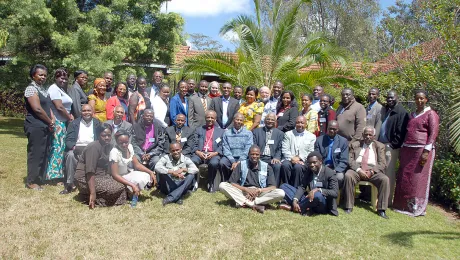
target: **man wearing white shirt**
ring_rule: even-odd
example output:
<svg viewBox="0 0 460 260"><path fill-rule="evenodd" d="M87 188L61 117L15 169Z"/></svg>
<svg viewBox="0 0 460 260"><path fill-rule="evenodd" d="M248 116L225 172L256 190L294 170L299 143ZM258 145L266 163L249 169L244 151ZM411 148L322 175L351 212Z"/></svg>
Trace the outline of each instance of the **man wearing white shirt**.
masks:
<svg viewBox="0 0 460 260"><path fill-rule="evenodd" d="M158 95L160 88L163 83L163 75L162 71L155 71L152 78L153 83L151 87L147 88L146 89L147 93L149 93L150 100L152 100Z"/></svg>
<svg viewBox="0 0 460 260"><path fill-rule="evenodd" d="M280 81L276 81L273 86L273 96L269 98L267 102L265 103L264 110L262 114L261 121L259 127L263 127L265 118L269 113L275 113L276 115L276 110L277 104L280 99L281 94L284 88L284 84Z"/></svg>
<svg viewBox="0 0 460 260"><path fill-rule="evenodd" d="M320 101L320 97L324 94L324 90L323 87L318 85L313 90L313 99L314 97L311 107L312 109L318 112L321 110Z"/></svg>
<svg viewBox="0 0 460 260"><path fill-rule="evenodd" d="M315 135L305 130L306 120L304 116L298 116L296 119L296 126L293 130L286 132L282 144L282 151L283 159L281 169L282 180L292 186L297 187L301 184L303 174L307 169L305 164L307 157L314 149L314 144L316 139Z"/></svg>
<svg viewBox="0 0 460 260"><path fill-rule="evenodd" d="M101 123L98 119L92 117L93 113L92 107L88 104L82 105L81 116L70 123L67 130L67 134L65 140L66 147L65 160L65 174L66 178L65 189L59 194L65 194L69 193L73 190L75 186L73 185L74 177L75 172L78 161L77 159L87 145L97 139L95 136L96 130Z"/></svg>

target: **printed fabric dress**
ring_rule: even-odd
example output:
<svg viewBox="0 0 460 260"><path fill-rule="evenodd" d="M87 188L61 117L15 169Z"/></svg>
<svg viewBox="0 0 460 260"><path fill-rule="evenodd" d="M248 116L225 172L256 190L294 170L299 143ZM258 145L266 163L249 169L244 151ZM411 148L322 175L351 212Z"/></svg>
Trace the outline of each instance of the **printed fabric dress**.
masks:
<svg viewBox="0 0 460 260"><path fill-rule="evenodd" d="M99 98L93 94L92 94L88 96L88 101L94 100L95 102L94 113L94 117L98 119L100 122L104 122L107 121L106 112L106 105L107 101Z"/></svg>
<svg viewBox="0 0 460 260"><path fill-rule="evenodd" d="M400 164L399 171L397 175L397 179L393 204L393 209L397 212L413 216L420 216L425 215L428 202L431 173L435 155L435 143L439 130L439 118L436 112L427 107L422 113L418 115L411 113L408 124L406 137L400 152ZM426 163L422 166L420 162L421 155L425 149L430 151Z"/></svg>
<svg viewBox="0 0 460 260"><path fill-rule="evenodd" d="M301 110L300 114L302 114L306 119L306 130L315 135L318 136L319 129L318 122L318 112L310 107L308 111L305 114L303 110Z"/></svg>
<svg viewBox="0 0 460 260"><path fill-rule="evenodd" d="M113 146L111 145L102 146L99 141L94 141L88 145L80 156L75 175L75 183L79 191L80 198L87 203L89 202L90 191L86 180L88 174L94 174L95 181L96 199L95 204L98 206L108 206L121 205L126 203L127 195L125 186L113 179L108 170L109 164L109 154Z"/></svg>
<svg viewBox="0 0 460 260"><path fill-rule="evenodd" d="M253 124L254 117L257 115L262 115L264 108L264 103L255 101L249 105L247 102L244 102L240 107L238 111L239 113L243 114L244 118L244 125L246 129L250 130Z"/></svg>

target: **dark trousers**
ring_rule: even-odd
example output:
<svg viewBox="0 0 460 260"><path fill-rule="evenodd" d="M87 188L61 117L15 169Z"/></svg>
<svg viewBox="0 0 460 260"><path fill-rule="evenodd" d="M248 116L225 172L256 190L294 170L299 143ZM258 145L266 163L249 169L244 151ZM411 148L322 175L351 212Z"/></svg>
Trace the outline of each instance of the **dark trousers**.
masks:
<svg viewBox="0 0 460 260"><path fill-rule="evenodd" d="M276 182L276 187L278 187L280 186L281 178L281 164L272 164L271 162L272 158L269 156L264 156L262 155L260 159L261 160L267 163L272 167L274 174Z"/></svg>
<svg viewBox="0 0 460 260"><path fill-rule="evenodd" d="M304 195L303 194L298 203L301 209L301 214L305 214L308 208L309 209L314 213L323 214L327 213L327 204L325 196L319 191L318 191L316 192L315 192L313 201L311 202L310 203L309 199ZM288 184L284 183L285 184L282 184L280 188L285 192L285 196L284 198L289 205L292 205L293 199L294 199L297 188L294 187Z"/></svg>
<svg viewBox="0 0 460 260"><path fill-rule="evenodd" d="M153 171L154 171L156 163L160 160L160 158L162 157L158 156L153 155L153 157L152 155L148 163L148 168ZM142 161L141 159L140 161Z"/></svg>
<svg viewBox="0 0 460 260"><path fill-rule="evenodd" d="M388 201L390 189L390 184L388 176L382 173L378 173L373 175L372 175L368 182L372 183L378 190L378 195L377 210L386 210L388 206ZM344 186L345 204L345 208L353 208L355 199L355 185L361 180L359 174L355 171L350 169L346 172L344 180Z"/></svg>
<svg viewBox="0 0 460 260"><path fill-rule="evenodd" d="M304 172L306 171L306 167L305 165L297 164L293 164L288 160L286 160L282 162L281 167L281 174L283 182L295 187L297 187L301 184Z"/></svg>
<svg viewBox="0 0 460 260"><path fill-rule="evenodd" d="M27 177L26 184L34 184L39 183L41 178L42 178L47 165L48 156L47 155L49 143L49 135L50 133L47 127L34 127L27 126L25 129L25 133L28 139L27 150Z"/></svg>
<svg viewBox="0 0 460 260"><path fill-rule="evenodd" d="M171 178L169 174L159 174L160 176L160 183L159 181L160 191L167 196L170 201L176 202L177 201L191 188L195 178L195 174L189 174L182 180L176 180Z"/></svg>
<svg viewBox="0 0 460 260"><path fill-rule="evenodd" d="M214 186L214 182L218 171L220 167L219 164L220 160L220 156L217 156L219 155L213 157L209 160L202 160L199 156L195 155L194 154L191 158L191 159L195 164L197 167L201 164L207 164L208 168L208 187ZM196 174L197 176L197 180L198 182L199 176L200 175Z"/></svg>
<svg viewBox="0 0 460 260"><path fill-rule="evenodd" d="M220 167L222 172L223 178L222 182L223 181L228 181L232 173L231 166L232 168L232 164L230 161L227 157L223 156L220 161ZM238 158L235 158L235 160L238 160Z"/></svg>

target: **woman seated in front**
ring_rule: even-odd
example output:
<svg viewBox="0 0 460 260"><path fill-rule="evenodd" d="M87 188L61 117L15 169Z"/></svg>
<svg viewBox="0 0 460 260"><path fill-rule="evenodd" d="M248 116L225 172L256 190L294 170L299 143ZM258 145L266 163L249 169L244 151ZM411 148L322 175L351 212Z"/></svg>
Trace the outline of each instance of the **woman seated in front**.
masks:
<svg viewBox="0 0 460 260"><path fill-rule="evenodd" d="M140 191L144 189L149 188L156 185L156 180L155 173L140 163L134 153L133 148L129 141L129 133L125 130L118 130L115 134L116 145L112 149L109 156L110 168L113 179L123 184L128 188L130 192L138 196Z"/></svg>
<svg viewBox="0 0 460 260"><path fill-rule="evenodd" d="M97 141L91 142L83 151L80 157L75 174L75 183L79 191L80 198L89 204L90 210L96 206L108 206L121 205L126 203L127 194L125 185L113 179L109 172L109 155L113 147L111 143L112 132L113 130L111 125L104 123L96 129Z"/></svg>

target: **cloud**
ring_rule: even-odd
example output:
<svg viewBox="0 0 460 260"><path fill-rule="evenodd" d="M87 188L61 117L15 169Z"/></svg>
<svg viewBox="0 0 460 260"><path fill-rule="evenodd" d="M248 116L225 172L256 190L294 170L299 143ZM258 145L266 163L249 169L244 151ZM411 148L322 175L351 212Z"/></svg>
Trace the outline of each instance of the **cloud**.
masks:
<svg viewBox="0 0 460 260"><path fill-rule="evenodd" d="M166 2L162 5L161 10L162 12L166 12L166 4L167 6L167 11L179 13L185 16L196 17L218 16L218 15L234 13L249 13L252 9L250 4L250 0L171 0L173 1Z"/></svg>
<svg viewBox="0 0 460 260"><path fill-rule="evenodd" d="M229 31L222 36L221 37L223 40L234 43L239 41L239 39L238 34L233 31Z"/></svg>

